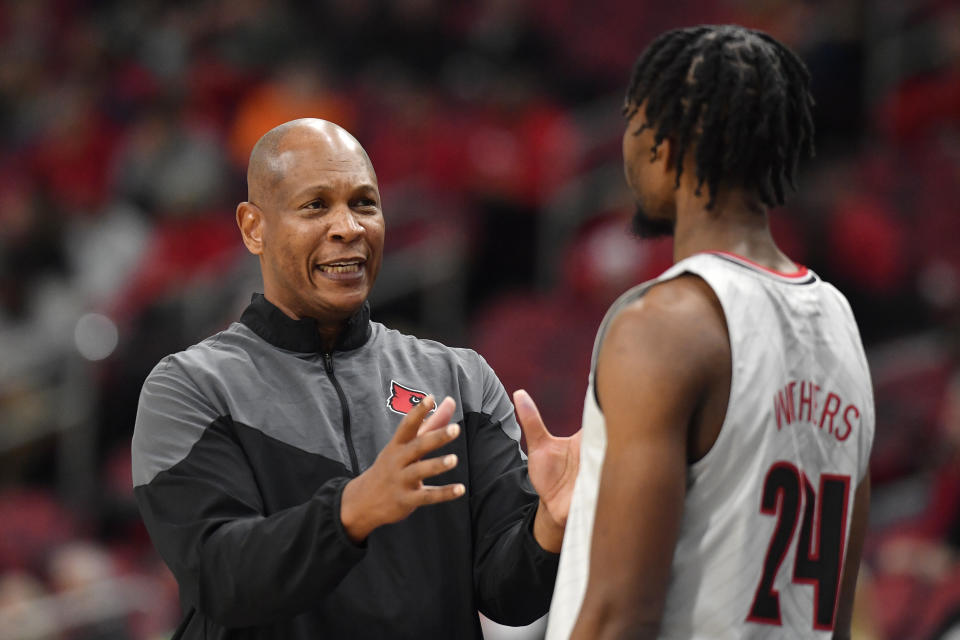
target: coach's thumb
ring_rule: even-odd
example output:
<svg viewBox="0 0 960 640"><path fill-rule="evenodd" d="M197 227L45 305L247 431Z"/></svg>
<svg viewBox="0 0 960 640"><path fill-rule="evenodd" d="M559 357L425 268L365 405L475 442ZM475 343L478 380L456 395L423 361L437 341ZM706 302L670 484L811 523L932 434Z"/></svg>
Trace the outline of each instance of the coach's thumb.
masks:
<svg viewBox="0 0 960 640"><path fill-rule="evenodd" d="M521 389L514 392L513 397L517 417L527 441L528 450L538 446L540 442L549 437L549 433L546 428L536 405L531 397L526 391Z"/></svg>

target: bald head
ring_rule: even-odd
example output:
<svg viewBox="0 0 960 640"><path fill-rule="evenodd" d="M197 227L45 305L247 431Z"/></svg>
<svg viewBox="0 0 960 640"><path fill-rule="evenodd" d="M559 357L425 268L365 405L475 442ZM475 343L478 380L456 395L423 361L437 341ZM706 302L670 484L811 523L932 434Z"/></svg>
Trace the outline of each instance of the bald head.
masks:
<svg viewBox="0 0 960 640"><path fill-rule="evenodd" d="M265 298L291 318L315 318L328 348L332 348L344 322L361 307L371 291L382 261L385 227L378 185L369 158L355 138L339 126L322 120L302 119L283 124L266 133L252 149L248 170L249 200L237 204L236 219L245 247L259 259Z"/></svg>
<svg viewBox="0 0 960 640"><path fill-rule="evenodd" d="M277 189L296 160L299 151L308 148L329 155L334 163L350 164L360 160L366 164L374 181L376 177L371 161L358 141L347 131L334 123L320 119L303 118L284 123L270 130L259 139L251 153L247 172L248 200L260 206L266 206L273 202Z"/></svg>

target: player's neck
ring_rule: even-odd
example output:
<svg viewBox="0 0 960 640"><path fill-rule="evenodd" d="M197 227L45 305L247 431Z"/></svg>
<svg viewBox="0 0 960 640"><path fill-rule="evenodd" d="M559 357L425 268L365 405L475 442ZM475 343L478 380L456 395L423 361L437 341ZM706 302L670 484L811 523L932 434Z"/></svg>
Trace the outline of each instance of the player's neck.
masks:
<svg viewBox="0 0 960 640"><path fill-rule="evenodd" d="M707 191L705 187L701 196L694 195L692 191L679 190L677 204L677 217L674 235L674 262L679 261L694 254L709 251L723 251L739 255L759 264L777 271L792 272L798 268L777 246L771 234L766 210L750 203L741 193L736 191L719 194L712 209L706 210Z"/></svg>

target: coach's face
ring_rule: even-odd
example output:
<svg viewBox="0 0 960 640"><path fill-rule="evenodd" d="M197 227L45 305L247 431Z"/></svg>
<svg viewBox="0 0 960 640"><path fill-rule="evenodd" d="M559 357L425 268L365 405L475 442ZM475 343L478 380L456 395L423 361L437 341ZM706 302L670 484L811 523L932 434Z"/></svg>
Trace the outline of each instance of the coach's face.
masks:
<svg viewBox="0 0 960 640"><path fill-rule="evenodd" d="M260 257L265 298L293 318L311 317L325 324L342 322L355 312L367 298L380 268L384 239L384 222L376 176L366 155L355 139L336 125L316 121L295 127L283 137L275 152L271 154L268 178L260 191L263 202L247 202L238 206L238 219L246 247Z"/></svg>

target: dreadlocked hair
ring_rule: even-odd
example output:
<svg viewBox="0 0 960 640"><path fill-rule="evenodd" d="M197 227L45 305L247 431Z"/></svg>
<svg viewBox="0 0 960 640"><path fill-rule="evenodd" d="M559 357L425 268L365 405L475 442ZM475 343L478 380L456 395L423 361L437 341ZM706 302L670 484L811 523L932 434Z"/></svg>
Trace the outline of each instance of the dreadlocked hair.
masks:
<svg viewBox="0 0 960 640"><path fill-rule="evenodd" d="M625 115L631 119L645 102L645 121L636 133L651 128L656 132L652 155L668 136L675 149L676 184L678 188L688 148L695 145L696 192L699 196L705 183L709 194L708 209L713 207L720 184L752 190L770 208L784 203L786 185L796 191L796 175L800 158L814 155L813 99L809 91L810 76L803 62L788 48L765 33L733 25L692 27L664 32L641 55L635 64L626 97Z"/></svg>

